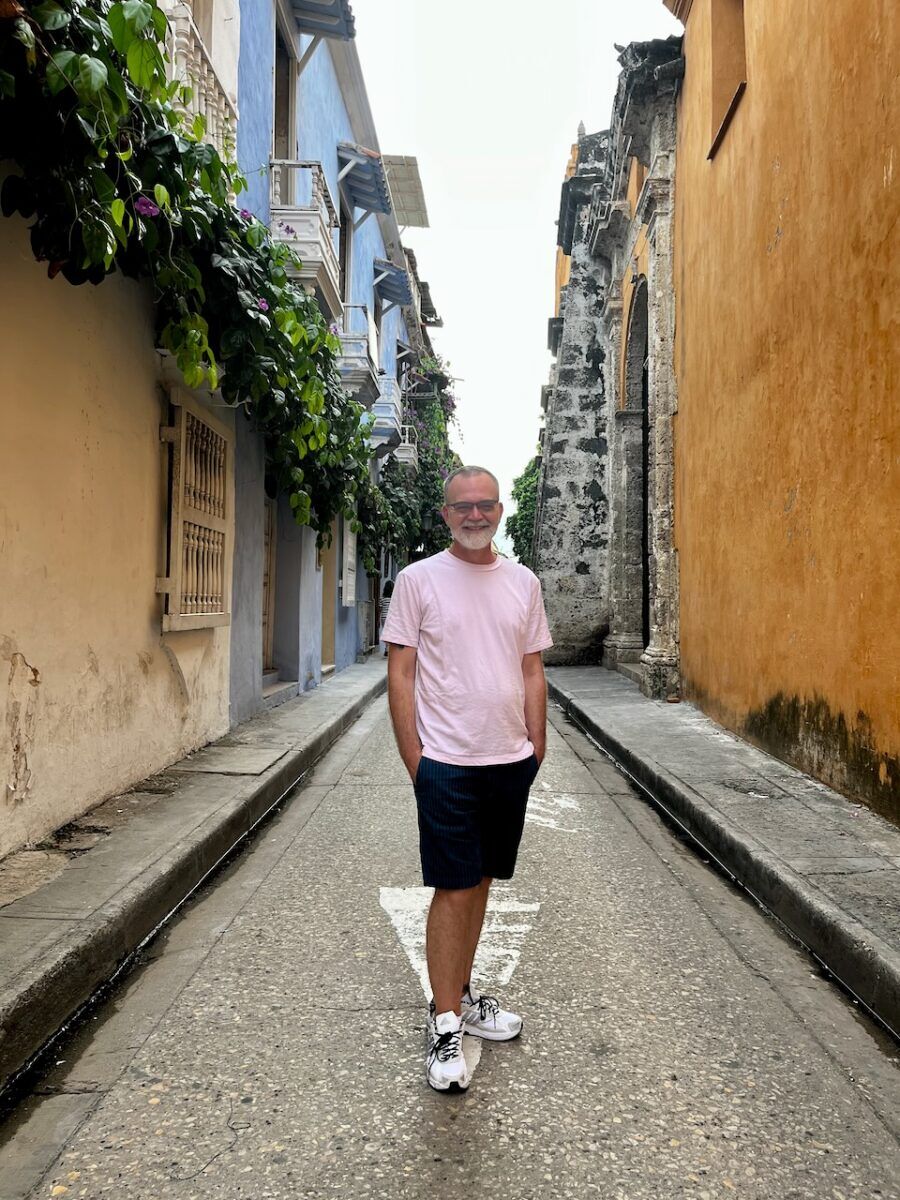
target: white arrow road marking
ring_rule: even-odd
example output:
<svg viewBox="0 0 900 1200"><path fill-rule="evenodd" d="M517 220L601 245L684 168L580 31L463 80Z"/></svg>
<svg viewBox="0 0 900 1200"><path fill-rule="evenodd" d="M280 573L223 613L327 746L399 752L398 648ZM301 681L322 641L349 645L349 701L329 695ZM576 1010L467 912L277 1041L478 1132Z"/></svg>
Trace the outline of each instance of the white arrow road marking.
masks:
<svg viewBox="0 0 900 1200"><path fill-rule="evenodd" d="M532 926L530 918L539 911L539 904L521 902L512 897L510 888L496 884L489 896L485 922L475 961L475 973L479 979L489 980L488 991L494 984L505 986L510 980L518 962L523 943ZM382 887L380 891L380 904L390 919L414 972L419 980L426 1000L430 1002L431 994L425 951L425 923L434 889L423 887L394 888ZM468 1037L463 1039L465 1056L471 1075L480 1060L482 1043L480 1038Z"/></svg>
<svg viewBox="0 0 900 1200"><path fill-rule="evenodd" d="M579 828L572 828L559 822L567 820L566 814L581 813L581 807L574 795L559 792L550 792L544 795L532 793L529 798L525 821L566 833L582 832Z"/></svg>

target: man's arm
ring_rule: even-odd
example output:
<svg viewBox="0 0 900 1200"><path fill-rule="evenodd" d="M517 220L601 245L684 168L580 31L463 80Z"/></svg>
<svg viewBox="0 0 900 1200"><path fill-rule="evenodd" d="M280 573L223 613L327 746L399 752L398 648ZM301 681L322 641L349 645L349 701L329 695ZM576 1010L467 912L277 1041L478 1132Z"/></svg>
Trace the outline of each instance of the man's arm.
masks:
<svg viewBox="0 0 900 1200"><path fill-rule="evenodd" d="M410 776L414 780L422 754L422 748L417 731L415 716L415 685L417 648L390 643L388 647L388 698L395 736L399 751Z"/></svg>
<svg viewBox="0 0 900 1200"><path fill-rule="evenodd" d="M541 651L523 655L522 667L525 689L525 721L530 741L532 742L538 762L542 762L546 752L546 729L547 691Z"/></svg>

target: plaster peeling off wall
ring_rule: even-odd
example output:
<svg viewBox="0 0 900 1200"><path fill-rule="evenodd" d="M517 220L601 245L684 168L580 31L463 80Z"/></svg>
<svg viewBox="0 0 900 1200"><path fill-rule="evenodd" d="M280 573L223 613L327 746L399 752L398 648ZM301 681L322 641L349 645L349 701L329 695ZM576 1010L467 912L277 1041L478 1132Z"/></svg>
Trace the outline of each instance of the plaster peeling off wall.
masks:
<svg viewBox="0 0 900 1200"><path fill-rule="evenodd" d="M7 637L0 637L0 663L8 665L2 696L4 705L1 719L8 743L8 761L5 772L5 802L11 806L17 806L26 799L32 781L32 771L29 765L29 756L34 742L41 683L39 670L26 661L25 656L15 649L14 643Z"/></svg>

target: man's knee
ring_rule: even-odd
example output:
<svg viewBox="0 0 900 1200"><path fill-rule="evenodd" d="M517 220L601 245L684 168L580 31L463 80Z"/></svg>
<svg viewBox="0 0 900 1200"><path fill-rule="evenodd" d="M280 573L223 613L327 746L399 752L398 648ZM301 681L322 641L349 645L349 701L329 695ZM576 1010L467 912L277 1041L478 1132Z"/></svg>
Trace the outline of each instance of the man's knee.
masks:
<svg viewBox="0 0 900 1200"><path fill-rule="evenodd" d="M435 888L432 903L455 908L465 908L469 906L483 884L483 883L462 889Z"/></svg>

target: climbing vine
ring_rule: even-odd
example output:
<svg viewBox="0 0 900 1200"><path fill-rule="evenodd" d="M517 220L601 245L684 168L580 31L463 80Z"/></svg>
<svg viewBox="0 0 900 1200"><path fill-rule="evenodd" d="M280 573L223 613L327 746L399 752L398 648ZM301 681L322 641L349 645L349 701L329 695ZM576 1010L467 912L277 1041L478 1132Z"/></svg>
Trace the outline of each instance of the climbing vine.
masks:
<svg viewBox="0 0 900 1200"><path fill-rule="evenodd" d="M512 497L516 504L516 511L506 521L506 533L513 543L514 552L519 562L530 568L533 566L532 548L536 516L537 492L540 471L539 458L533 458L513 483Z"/></svg>
<svg viewBox="0 0 900 1200"><path fill-rule="evenodd" d="M378 485L371 485L360 504L360 543L367 572L374 573L379 546L392 552L403 566L414 556L423 558L449 546L450 536L440 513L443 502L443 483L447 476L461 461L448 442L456 406L449 369L437 356L432 355L422 359L415 385L407 394L403 422L417 430L418 468L414 473L392 455L383 467Z"/></svg>
<svg viewBox="0 0 900 1200"><path fill-rule="evenodd" d="M32 251L53 279L60 275L73 285L98 284L113 272L152 282L159 344L173 355L188 387L220 388L227 402L243 405L266 436L269 456L299 522L313 525L323 539L335 515L354 516L361 493L368 493L368 451L361 407L343 392L335 362L340 340L328 328L314 300L290 279L296 260L291 250L234 200L246 186L235 165L207 141L203 117L185 118L191 90L169 79L165 51L168 23L156 0L50 0L35 4L0 0L0 159L15 164L0 192L1 211L29 219Z"/></svg>

